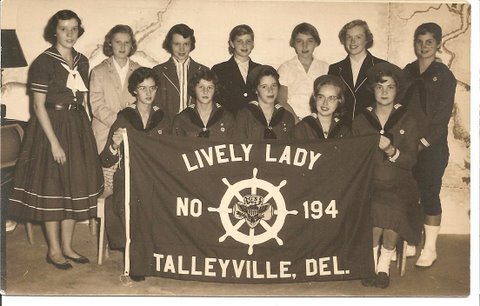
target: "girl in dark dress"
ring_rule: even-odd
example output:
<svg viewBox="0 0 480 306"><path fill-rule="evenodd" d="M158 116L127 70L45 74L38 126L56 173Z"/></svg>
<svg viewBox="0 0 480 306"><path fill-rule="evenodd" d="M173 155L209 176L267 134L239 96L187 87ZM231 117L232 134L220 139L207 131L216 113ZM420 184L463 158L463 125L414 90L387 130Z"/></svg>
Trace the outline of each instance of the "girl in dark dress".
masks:
<svg viewBox="0 0 480 306"><path fill-rule="evenodd" d="M11 197L10 214L20 219L44 222L48 247L47 262L60 269L69 269L73 267L66 259L78 263L89 263L88 259L72 249L72 239L76 221L96 217L96 201L103 188L103 178L94 137L87 114L83 105L86 99L89 63L86 57L76 51L73 47L77 40L84 32L80 18L71 10L63 10L56 13L49 21L45 31L45 38L53 45L35 59L30 68L30 89L33 95L33 106L34 112L28 126L22 149L16 168L14 192Z"/></svg>
<svg viewBox="0 0 480 306"><path fill-rule="evenodd" d="M209 138L231 138L235 124L235 120L232 114L219 104L215 103L218 90L218 79L212 71L207 69L200 70L190 79L189 86L189 95L191 95L195 102L180 113L176 115L173 121L173 133L178 136L200 137Z"/></svg>
<svg viewBox="0 0 480 306"><path fill-rule="evenodd" d="M426 23L419 26L414 32L414 46L417 60L407 65L403 70L414 79L413 93L415 98L408 105L410 113L416 118L419 131L420 140L418 144L418 159L414 169L414 175L420 189L420 199L425 215L424 223L425 241L422 253L415 264L420 267L430 267L437 259L436 242L440 229L442 210L439 196L441 188L443 175L448 163L449 151L447 139L448 133L448 125L452 112L457 81L454 75L446 65L437 61L436 56L442 41L442 30L440 26L434 23Z"/></svg>
<svg viewBox="0 0 480 306"><path fill-rule="evenodd" d="M154 139L170 133L170 121L167 115L157 106L153 106L154 97L158 88L158 80L156 75L153 70L149 68L141 67L133 72L128 81L128 90L136 99L135 103L125 108L119 112L116 120L111 127L106 144L100 156L103 167L111 167L119 163L123 154L123 143L122 133L124 129L129 130L141 131ZM106 229L110 247L116 249L125 247L124 196L124 167L122 166L117 168L113 178L113 204L108 197L107 200L105 213ZM143 276L129 276L134 280L140 280L144 278Z"/></svg>
<svg viewBox="0 0 480 306"><path fill-rule="evenodd" d="M238 139L292 139L295 125L295 120L292 114L276 102L280 85L278 72L272 67L267 65L255 67L249 75L247 81L251 83L257 95L257 101L250 101L246 107L240 110L237 114L236 120L237 124L234 133L234 137Z"/></svg>
<svg viewBox="0 0 480 306"><path fill-rule="evenodd" d="M351 134L350 129L344 125L341 119L344 111L344 93L345 87L340 78L332 75L324 75L317 78L314 82L313 93L310 99L310 107L312 114L302 119L295 127L295 139L317 139L324 140L334 138L342 138Z"/></svg>
<svg viewBox="0 0 480 306"><path fill-rule="evenodd" d="M389 287L389 267L399 236L412 244L418 244L420 240L421 222L418 217L419 215L418 194L412 173L412 169L417 157L418 133L417 126L414 118L407 113L405 107L398 103L400 94L405 85L402 70L393 64L387 63L381 63L374 66L368 74L369 87L374 91L375 105L368 108L354 120L352 129L353 135L379 134L380 138L376 156L373 176L371 202L371 211L373 226L373 254L377 275L375 279L362 280L362 285L383 288ZM382 244L379 258L378 253L380 242Z"/></svg>

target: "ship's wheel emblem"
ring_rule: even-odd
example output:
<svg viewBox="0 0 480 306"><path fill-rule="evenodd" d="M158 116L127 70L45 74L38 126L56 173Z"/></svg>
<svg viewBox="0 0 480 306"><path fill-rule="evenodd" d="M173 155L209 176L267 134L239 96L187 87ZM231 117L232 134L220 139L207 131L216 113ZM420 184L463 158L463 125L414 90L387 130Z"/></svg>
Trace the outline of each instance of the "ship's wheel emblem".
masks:
<svg viewBox="0 0 480 306"><path fill-rule="evenodd" d="M226 233L219 238L219 242L223 242L229 236L239 242L249 245L248 252L249 255L253 254L253 246L263 243L273 238L279 245L283 245L283 241L278 236L288 214L296 215L299 211L295 210L287 211L285 201L280 191L281 188L287 184L287 180L282 180L278 186L276 186L267 181L257 178L258 169L254 168L252 178L239 181L232 185L225 177L221 180L228 187L224 195L218 208L212 207L208 207L208 212L215 212L219 213L221 221Z"/></svg>

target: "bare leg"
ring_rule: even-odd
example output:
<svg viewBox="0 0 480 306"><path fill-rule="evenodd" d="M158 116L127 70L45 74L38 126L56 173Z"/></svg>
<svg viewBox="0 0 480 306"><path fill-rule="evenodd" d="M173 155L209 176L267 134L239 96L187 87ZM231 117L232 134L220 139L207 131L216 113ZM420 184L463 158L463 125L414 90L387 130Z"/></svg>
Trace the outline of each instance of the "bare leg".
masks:
<svg viewBox="0 0 480 306"><path fill-rule="evenodd" d="M380 245L380 240L382 236L383 232L383 229L378 227L373 227L373 247L378 247L379 243Z"/></svg>
<svg viewBox="0 0 480 306"><path fill-rule="evenodd" d="M66 219L61 222L61 228L62 250L64 255L67 256L74 258L78 258L80 256L73 250L72 246L73 234L75 228L76 222L75 220L71 219Z"/></svg>
<svg viewBox="0 0 480 306"><path fill-rule="evenodd" d="M429 216L431 215L425 215L425 218L424 223L427 225L436 226L440 226L441 222L442 215L438 215Z"/></svg>
<svg viewBox="0 0 480 306"><path fill-rule="evenodd" d="M383 234L383 245L386 249L391 250L395 249L398 239L399 235L395 231L388 229L384 229Z"/></svg>
<svg viewBox="0 0 480 306"><path fill-rule="evenodd" d="M52 260L57 263L64 263L66 260L63 255L62 250L60 244L60 221L46 221L45 224L47 243L48 241L48 257Z"/></svg>

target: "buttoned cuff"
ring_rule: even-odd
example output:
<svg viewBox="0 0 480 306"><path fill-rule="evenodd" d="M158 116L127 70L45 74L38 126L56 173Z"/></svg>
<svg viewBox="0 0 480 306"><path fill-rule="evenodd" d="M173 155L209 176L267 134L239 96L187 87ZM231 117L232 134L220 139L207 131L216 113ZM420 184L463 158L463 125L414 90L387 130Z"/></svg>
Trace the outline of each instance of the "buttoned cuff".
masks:
<svg viewBox="0 0 480 306"><path fill-rule="evenodd" d="M421 138L420 141L421 142L423 146L428 147L430 146L430 144L425 138Z"/></svg>
<svg viewBox="0 0 480 306"><path fill-rule="evenodd" d="M400 152L397 147L395 150L395 152L393 156L388 158L390 162L394 163L398 158L400 154Z"/></svg>

